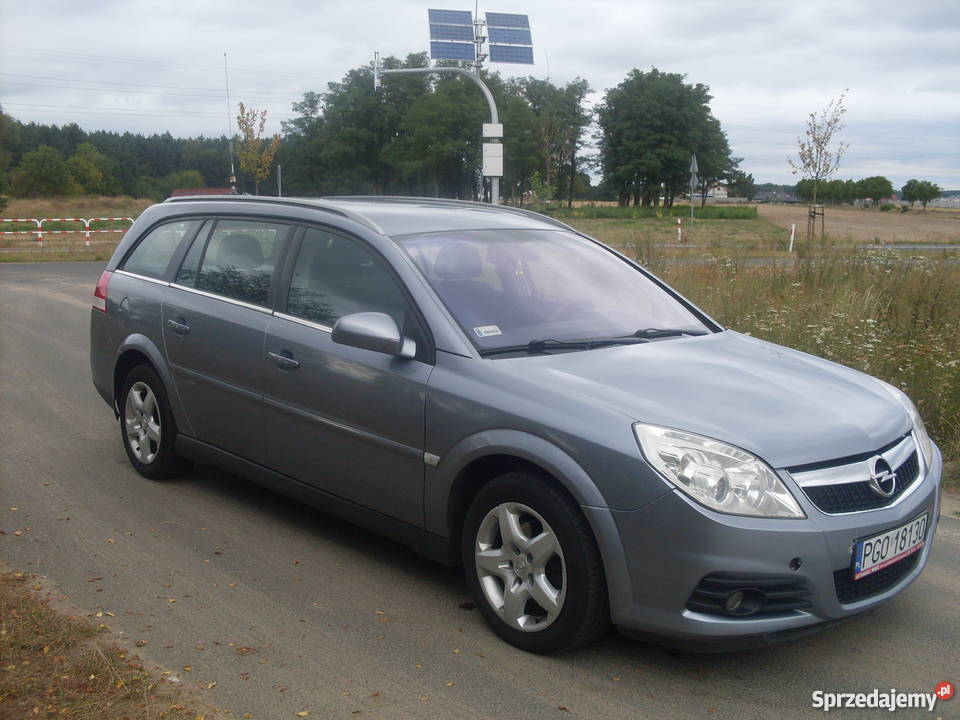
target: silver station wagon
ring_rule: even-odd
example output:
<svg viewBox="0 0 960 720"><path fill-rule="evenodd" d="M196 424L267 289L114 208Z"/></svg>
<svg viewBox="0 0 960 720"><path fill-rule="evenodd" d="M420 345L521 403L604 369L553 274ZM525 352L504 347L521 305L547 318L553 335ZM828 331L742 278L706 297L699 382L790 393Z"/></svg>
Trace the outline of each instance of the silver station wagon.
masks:
<svg viewBox="0 0 960 720"><path fill-rule="evenodd" d="M95 289L90 323L93 384L117 415L124 448L135 470L153 480L175 477L193 460L216 465L397 540L442 563L462 566L473 597L495 633L524 651L556 652L596 640L613 624L627 634L700 650L744 647L807 634L887 602L918 576L928 558L938 519L942 460L912 402L899 389L843 366L727 330L636 263L560 222L522 210L454 201L394 198L278 199L234 196L172 199L145 211L118 247Z"/></svg>

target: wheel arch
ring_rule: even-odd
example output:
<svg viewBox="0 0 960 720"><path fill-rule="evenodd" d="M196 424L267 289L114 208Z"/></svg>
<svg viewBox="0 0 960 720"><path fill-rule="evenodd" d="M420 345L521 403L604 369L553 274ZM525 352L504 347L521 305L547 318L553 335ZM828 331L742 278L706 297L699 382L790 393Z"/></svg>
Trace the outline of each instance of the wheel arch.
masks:
<svg viewBox="0 0 960 720"><path fill-rule="evenodd" d="M442 457L427 484L425 500L425 513L429 530L454 539L459 537L464 517L471 501L482 486L499 475L516 470L524 470L544 476L565 490L581 506L607 507L601 493L584 469L562 449L543 438L524 432L512 430L491 430L476 434L462 440Z"/></svg>
<svg viewBox="0 0 960 720"><path fill-rule="evenodd" d="M164 386L168 400L178 428L192 436L192 429L182 407L172 376L160 350L150 338L142 334L133 334L128 336L117 350L113 376L113 404L115 412L119 415L119 405L123 382L130 370L141 364L146 364L159 376Z"/></svg>

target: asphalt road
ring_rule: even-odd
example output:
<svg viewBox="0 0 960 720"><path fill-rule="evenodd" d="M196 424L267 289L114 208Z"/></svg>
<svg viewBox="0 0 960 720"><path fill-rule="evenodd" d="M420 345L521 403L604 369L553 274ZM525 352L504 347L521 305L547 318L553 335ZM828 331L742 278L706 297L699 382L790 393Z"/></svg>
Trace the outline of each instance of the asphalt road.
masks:
<svg viewBox="0 0 960 720"><path fill-rule="evenodd" d="M538 718L822 717L810 707L812 691L905 690L930 693L939 680L960 681L960 521L944 513L932 558L923 576L889 605L847 624L793 644L729 655L692 656L611 635L597 645L555 658L523 654L496 639L472 609L459 573L432 564L400 546L216 470L199 466L184 480L156 484L138 477L127 462L111 412L91 386L88 365L88 313L100 263L0 265L0 530L0 550L5 566L41 574L83 612L110 611L103 619L128 642L147 641L140 654L171 669L188 682L217 685L200 696L239 717L293 718L303 709L320 718L507 717ZM960 717L960 697L939 705L933 716ZM834 710L828 717L880 717L877 711ZM900 710L896 716L932 716Z"/></svg>

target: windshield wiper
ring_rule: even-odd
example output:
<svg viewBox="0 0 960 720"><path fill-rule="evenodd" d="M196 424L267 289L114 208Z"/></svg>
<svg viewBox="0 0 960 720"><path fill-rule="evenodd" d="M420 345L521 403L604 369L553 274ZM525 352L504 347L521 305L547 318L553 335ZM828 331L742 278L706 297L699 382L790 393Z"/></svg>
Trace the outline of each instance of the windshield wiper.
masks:
<svg viewBox="0 0 960 720"><path fill-rule="evenodd" d="M487 356L497 354L518 353L525 352L529 354L534 353L540 353L550 350L587 350L615 345L621 345L642 344L650 341L649 339L633 336L615 337L575 340L537 339L533 339L525 345L509 346L497 348L483 349L478 352L482 356Z"/></svg>
<svg viewBox="0 0 960 720"><path fill-rule="evenodd" d="M677 328L646 328L638 330L628 337L650 339L680 336L699 336L708 334L707 330L696 330Z"/></svg>

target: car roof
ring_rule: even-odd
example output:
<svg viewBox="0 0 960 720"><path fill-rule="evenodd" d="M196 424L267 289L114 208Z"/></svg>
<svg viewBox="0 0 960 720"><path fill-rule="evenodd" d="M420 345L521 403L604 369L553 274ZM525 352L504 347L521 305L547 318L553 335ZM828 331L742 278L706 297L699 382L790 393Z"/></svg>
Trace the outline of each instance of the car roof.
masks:
<svg viewBox="0 0 960 720"><path fill-rule="evenodd" d="M254 202L275 205L292 205L315 208L320 211L331 212L352 219L383 235L396 236L434 232L488 229L573 229L563 223L550 217L510 206L484 204L473 202L432 198L374 196L341 196L314 198L274 197L243 195L223 196L187 196L166 199L166 203L187 203L193 201L208 203Z"/></svg>

